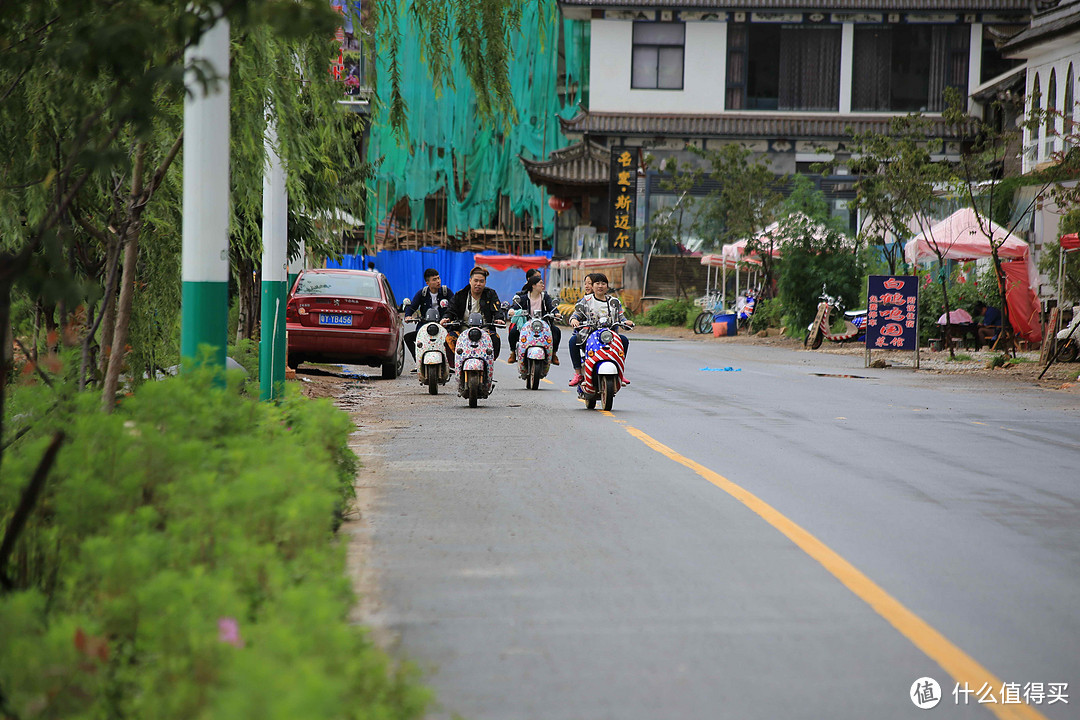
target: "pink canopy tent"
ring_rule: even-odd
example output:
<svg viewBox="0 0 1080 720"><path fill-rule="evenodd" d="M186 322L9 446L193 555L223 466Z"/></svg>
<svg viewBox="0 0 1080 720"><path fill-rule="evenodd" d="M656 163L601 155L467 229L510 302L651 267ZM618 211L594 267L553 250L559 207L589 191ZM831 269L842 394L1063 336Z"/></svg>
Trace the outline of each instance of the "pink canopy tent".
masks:
<svg viewBox="0 0 1080 720"><path fill-rule="evenodd" d="M1039 342L1042 335L1039 320L1040 305L1034 290L1037 285L1037 274L1028 244L984 217L983 225L1000 244L998 249L1007 283L1006 292L1010 323L1018 336L1030 342ZM925 232L915 236L905 246L905 257L909 263L938 259L938 251L946 260L969 261L991 256L990 239L980 228L975 212L968 207L954 213Z"/></svg>

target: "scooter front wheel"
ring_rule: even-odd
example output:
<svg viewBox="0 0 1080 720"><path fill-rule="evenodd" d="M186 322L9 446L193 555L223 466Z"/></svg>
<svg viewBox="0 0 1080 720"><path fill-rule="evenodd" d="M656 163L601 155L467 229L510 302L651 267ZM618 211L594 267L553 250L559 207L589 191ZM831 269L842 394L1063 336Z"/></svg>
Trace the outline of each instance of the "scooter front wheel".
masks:
<svg viewBox="0 0 1080 720"><path fill-rule="evenodd" d="M430 395L438 395L438 381L439 377L437 372L433 370L428 370L428 391Z"/></svg>
<svg viewBox="0 0 1080 720"><path fill-rule="evenodd" d="M603 376L601 383L601 397L603 409L606 411L611 411L614 396L616 392L616 379L614 375Z"/></svg>
<svg viewBox="0 0 1080 720"><path fill-rule="evenodd" d="M467 377L467 394L470 408L474 408L477 407L479 393L480 377L477 372L470 372Z"/></svg>
<svg viewBox="0 0 1080 720"><path fill-rule="evenodd" d="M540 362L536 360L530 360L527 378L527 387L531 390L537 390L539 385L540 377Z"/></svg>

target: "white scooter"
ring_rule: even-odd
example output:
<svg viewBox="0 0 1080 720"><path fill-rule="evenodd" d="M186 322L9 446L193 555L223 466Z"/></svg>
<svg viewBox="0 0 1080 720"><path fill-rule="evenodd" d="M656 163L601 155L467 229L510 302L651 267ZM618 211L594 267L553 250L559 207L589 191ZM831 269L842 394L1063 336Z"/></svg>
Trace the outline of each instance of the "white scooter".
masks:
<svg viewBox="0 0 1080 720"><path fill-rule="evenodd" d="M418 378L420 383L428 388L429 394L438 395L438 386L447 383L451 375L446 352L447 330L439 323L439 310L433 307L428 309L423 323L418 326L415 342L415 348L418 365Z"/></svg>

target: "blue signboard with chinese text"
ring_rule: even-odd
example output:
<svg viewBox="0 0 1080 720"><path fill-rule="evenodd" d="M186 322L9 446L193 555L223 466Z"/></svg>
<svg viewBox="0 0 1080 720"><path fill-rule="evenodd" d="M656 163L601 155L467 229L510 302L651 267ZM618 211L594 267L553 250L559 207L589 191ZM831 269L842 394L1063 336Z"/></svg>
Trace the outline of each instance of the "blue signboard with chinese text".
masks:
<svg viewBox="0 0 1080 720"><path fill-rule="evenodd" d="M916 351L918 342L918 278L914 276L868 276L868 308L866 326L866 349Z"/></svg>

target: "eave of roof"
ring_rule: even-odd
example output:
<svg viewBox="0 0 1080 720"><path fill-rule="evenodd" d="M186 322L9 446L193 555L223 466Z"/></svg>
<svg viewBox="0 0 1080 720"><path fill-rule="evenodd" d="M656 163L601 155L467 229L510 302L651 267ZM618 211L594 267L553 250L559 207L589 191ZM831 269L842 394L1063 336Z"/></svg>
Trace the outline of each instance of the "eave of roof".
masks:
<svg viewBox="0 0 1080 720"><path fill-rule="evenodd" d="M1058 10L1034 17L1030 27L1015 36L1001 46L1000 51L1007 55L1022 50L1031 46L1080 29L1080 3L1071 3Z"/></svg>
<svg viewBox="0 0 1080 720"><path fill-rule="evenodd" d="M559 0L560 4L569 7L607 8L614 9L668 9L748 11L788 9L850 11L870 11L874 10L908 12L945 11L951 12L972 11L1030 11L1030 0Z"/></svg>
<svg viewBox="0 0 1080 720"><path fill-rule="evenodd" d="M669 114L647 114L584 112L569 120L561 120L564 133L589 134L611 136L721 138L740 139L744 138L805 139L840 139L867 132L883 134L889 132L893 115L790 115L774 113L736 113L713 115ZM938 116L926 116L932 123L935 138L959 138L963 135Z"/></svg>
<svg viewBox="0 0 1080 720"><path fill-rule="evenodd" d="M522 157L520 159L533 183L539 185L556 185L586 187L607 185L609 181L610 167L610 153L604 146L585 140L550 153L548 160L532 160Z"/></svg>

